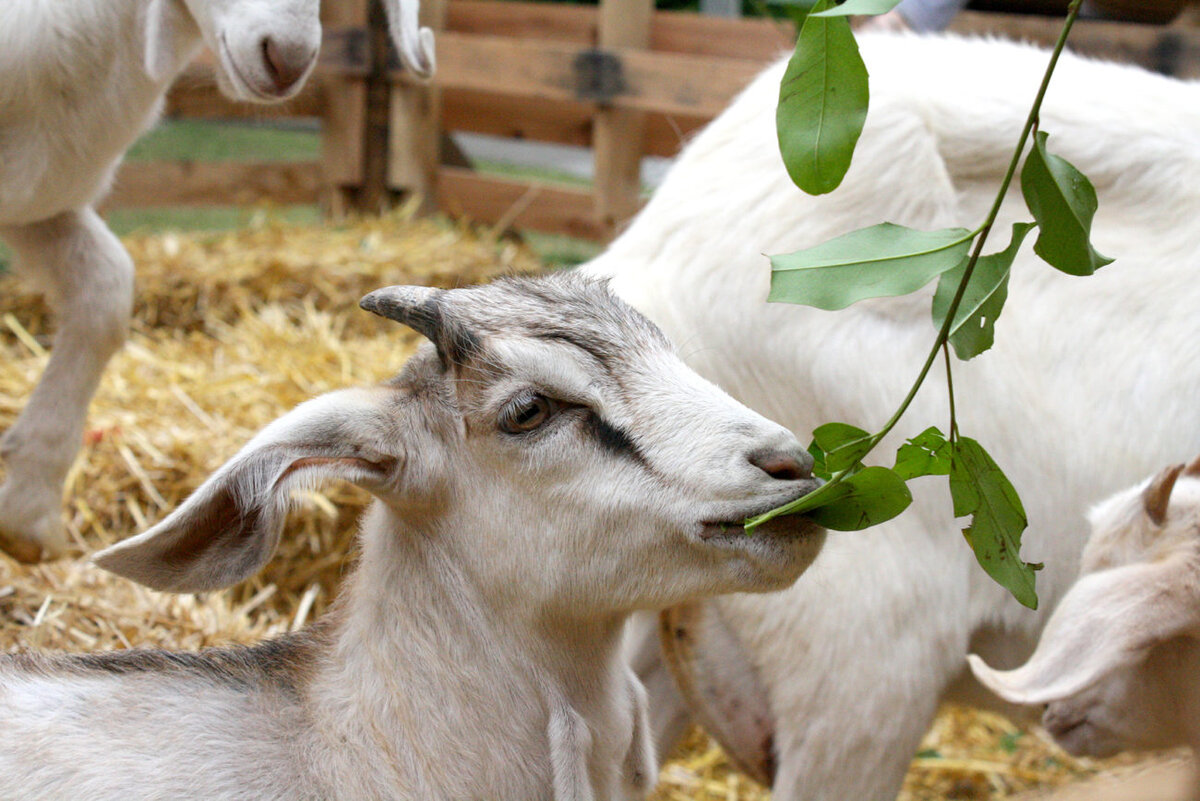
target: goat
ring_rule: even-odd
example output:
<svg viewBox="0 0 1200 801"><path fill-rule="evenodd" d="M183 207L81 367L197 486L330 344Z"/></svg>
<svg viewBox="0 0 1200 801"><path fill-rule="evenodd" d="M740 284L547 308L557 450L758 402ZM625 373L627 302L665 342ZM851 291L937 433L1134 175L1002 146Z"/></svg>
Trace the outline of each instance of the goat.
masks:
<svg viewBox="0 0 1200 801"><path fill-rule="evenodd" d="M631 612L723 592L777 590L794 580L819 552L824 531L802 520L783 521L749 537L739 529L742 518L815 488L809 456L790 432L744 408L683 365L659 330L593 280L563 274L451 291L396 286L367 295L363 307L413 327L430 339L395 380L381 387L331 393L301 406L268 426L159 525L94 556L100 566L163 591L196 592L227 586L254 573L274 551L290 491L329 476L351 481L377 496L362 523L360 561L333 611L305 633L250 648L185 654L131 651L70 657L14 656L0 662L0 798L411 799L607 799L643 797L657 776L641 685L619 657L623 622Z"/></svg>
<svg viewBox="0 0 1200 801"><path fill-rule="evenodd" d="M1200 443L1200 338L1195 337L1200 261L1200 87L1132 68L1067 55L1060 61L1039 120L1051 147L1092 179L1101 201L1092 232L1098 249L1118 261L1085 281L1059 274L1025 250L1012 267L1008 299L991 352L953 367L960 429L984 444L1020 491L1029 519L1021 558L1046 565L1037 578L1040 610L1025 610L979 569L955 522L944 480L917 480L912 507L894 521L860 533L833 536L803 580L781 593L714 600L717 646L695 638L690 664L714 676L693 682L692 702L725 710L768 710L765 719L729 720L724 744L744 765L760 765L776 799L892 799L942 699L997 705L964 671L969 649L1010 665L1030 654L1048 615L1076 575L1086 533L1081 513L1087 506L1155 469L1159 460ZM664 328L693 368L753 409L799 433L835 419L877 429L903 398L935 336L928 312L932 286L912 296L864 301L838 313L765 302L770 277L765 253L787 253L884 220L925 229L979 224L992 201L1049 56L1034 46L999 41L877 34L858 39L872 78L871 111L843 186L827 196L807 197L792 185L781 162L773 126L783 63L770 67L688 145L640 215L585 271L612 279L613 291ZM666 751L690 716L657 655L657 625L650 621L629 647L650 693L657 740ZM907 437L950 416L936 376L873 459L882 462ZM995 230L1026 216L1014 191Z"/></svg>
<svg viewBox="0 0 1200 801"><path fill-rule="evenodd" d="M975 676L987 687L1011 703L1045 705L1042 724L1070 754L1107 757L1123 750L1159 748L1184 745L1200 749L1200 548L1200 463L1199 459L1188 466L1176 465L1099 503L1089 514L1092 533L1083 552L1081 575L1054 611L1030 660L1013 670L995 670L974 653L967 658Z"/></svg>
<svg viewBox="0 0 1200 801"><path fill-rule="evenodd" d="M79 447L88 404L107 361L124 341L132 302L133 265L126 251L91 207L107 190L124 151L158 116L167 87L204 43L217 55L219 88L233 99L267 103L285 100L298 92L315 65L321 36L317 0L81 0L63 4L42 0L6 0L0 4L0 236L15 252L15 269L43 287L60 318L52 358L20 417L0 440L8 477L0 487L0 548L25 562L59 554L66 544L61 518L62 483ZM417 0L387 0L390 22L406 63L418 74L427 74L433 65L429 31L416 31Z"/></svg>

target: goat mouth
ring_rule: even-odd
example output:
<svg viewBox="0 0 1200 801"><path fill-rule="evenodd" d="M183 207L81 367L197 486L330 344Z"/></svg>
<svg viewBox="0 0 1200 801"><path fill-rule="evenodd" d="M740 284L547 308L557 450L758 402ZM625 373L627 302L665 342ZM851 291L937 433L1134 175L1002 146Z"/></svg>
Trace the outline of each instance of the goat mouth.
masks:
<svg viewBox="0 0 1200 801"><path fill-rule="evenodd" d="M700 538L705 541L756 538L764 537L769 538L799 539L817 535L825 530L808 518L797 515L789 515L772 519L758 526L751 532L746 531L744 525L745 517L732 521L705 521L701 523ZM760 512L755 512L745 516L751 517Z"/></svg>
<svg viewBox="0 0 1200 801"><path fill-rule="evenodd" d="M220 51L219 59L230 81L252 99L270 103L277 102L285 98L289 92L264 91L244 75L229 46L223 32L219 35Z"/></svg>

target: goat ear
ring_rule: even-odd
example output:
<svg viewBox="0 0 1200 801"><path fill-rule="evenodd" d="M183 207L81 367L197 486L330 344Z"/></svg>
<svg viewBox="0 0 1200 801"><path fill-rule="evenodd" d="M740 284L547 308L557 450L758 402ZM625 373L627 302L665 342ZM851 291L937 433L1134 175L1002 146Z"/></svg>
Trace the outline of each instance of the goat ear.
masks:
<svg viewBox="0 0 1200 801"><path fill-rule="evenodd" d="M419 78L428 79L436 69L436 62L434 46L434 34L430 28L420 28L419 23L419 0L384 0L393 41L406 68L413 72Z"/></svg>
<svg viewBox="0 0 1200 801"><path fill-rule="evenodd" d="M1128 565L1085 575L1071 588L1053 614L1029 662L1009 672L992 669L975 654L968 655L969 664L977 679L1002 698L1017 704L1041 704L1073 696L1114 670L1137 663L1155 646L1178 635L1195 635L1200 628L1200 579L1196 565L1199 555L1193 547L1160 561Z"/></svg>
<svg viewBox="0 0 1200 801"><path fill-rule="evenodd" d="M480 349L479 338L452 314L447 312L447 305L444 301L447 291L428 287L410 286L392 286L373 291L360 301L361 308L408 326L434 343L444 368L450 364L466 364Z"/></svg>
<svg viewBox="0 0 1200 801"><path fill-rule="evenodd" d="M1151 521L1157 526L1162 526L1166 519L1171 493L1179 476L1185 469L1184 464L1180 464L1166 468L1153 478L1142 493L1143 509Z"/></svg>
<svg viewBox="0 0 1200 801"><path fill-rule="evenodd" d="M167 80L178 61L178 39L186 22L186 11L178 6L179 0L150 0L145 12L144 31L145 42L143 65L146 73L155 83Z"/></svg>
<svg viewBox="0 0 1200 801"><path fill-rule="evenodd" d="M101 567L155 589L178 592L199 592L228 587L256 573L274 553L290 502L290 492L332 477L347 480L378 494L394 485L403 465L390 389L333 392L304 404L268 426L189 497L177 510L151 529L96 554L92 560Z"/></svg>

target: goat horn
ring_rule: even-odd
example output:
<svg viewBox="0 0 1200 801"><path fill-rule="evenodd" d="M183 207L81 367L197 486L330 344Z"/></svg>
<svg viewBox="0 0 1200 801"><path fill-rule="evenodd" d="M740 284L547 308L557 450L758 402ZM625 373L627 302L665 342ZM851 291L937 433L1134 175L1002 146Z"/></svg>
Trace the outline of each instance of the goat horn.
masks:
<svg viewBox="0 0 1200 801"><path fill-rule="evenodd" d="M378 315L404 324L437 344L443 323L442 312L435 298L443 291L435 288L415 286L391 286L371 292L360 300L360 307Z"/></svg>
<svg viewBox="0 0 1200 801"><path fill-rule="evenodd" d="M1200 475L1200 455L1194 460L1188 464L1184 471L1185 475L1193 476Z"/></svg>
<svg viewBox="0 0 1200 801"><path fill-rule="evenodd" d="M1184 465L1180 464L1166 468L1154 478L1142 493L1143 504L1147 515L1155 525L1162 525L1165 521L1171 493L1177 479L1184 469Z"/></svg>

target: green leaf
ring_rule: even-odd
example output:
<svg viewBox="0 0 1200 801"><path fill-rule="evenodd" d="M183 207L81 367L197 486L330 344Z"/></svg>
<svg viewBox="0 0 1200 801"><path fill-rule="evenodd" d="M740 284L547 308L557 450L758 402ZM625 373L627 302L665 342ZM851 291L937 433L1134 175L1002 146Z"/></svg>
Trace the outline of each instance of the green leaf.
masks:
<svg viewBox="0 0 1200 801"><path fill-rule="evenodd" d="M813 458L814 463L811 471L813 476L827 482L831 477L831 473L828 468L826 462L826 455L824 450L814 440L808 447L808 452Z"/></svg>
<svg viewBox="0 0 1200 801"><path fill-rule="evenodd" d="M972 516L971 523L963 532L979 563L992 578L1011 592L1020 603L1032 609L1037 609L1034 573L1043 565L1027 563L1020 559L1021 534L1028 524L1025 513L1016 491L1000 469L978 442L970 438L962 437L955 442L949 482L955 517Z"/></svg>
<svg viewBox="0 0 1200 801"><path fill-rule="evenodd" d="M994 341L994 325L1006 301L1009 272L1013 261L1028 232L1036 226L1030 223L1015 223L1009 246L1004 251L979 258L955 316L950 332L950 341L959 359L968 360L990 348ZM965 261L953 269L941 274L932 305L934 325L940 330L967 265Z"/></svg>
<svg viewBox="0 0 1200 801"><path fill-rule="evenodd" d="M878 15L889 12L902 1L900 0L847 0L843 3L815 14L820 17L828 17L858 15Z"/></svg>
<svg viewBox="0 0 1200 801"><path fill-rule="evenodd" d="M805 250L771 257L772 271L769 301L797 303L828 310L838 310L866 298L901 295L917 290L939 275L957 266L966 256L973 234L965 229L957 228L926 232L886 223L855 231Z"/></svg>
<svg viewBox="0 0 1200 801"><path fill-rule="evenodd" d="M889 468L870 465L836 485L847 488L828 501L808 512L807 516L816 523L830 529L842 531L857 531L885 522L900 514L911 504L912 496L903 480Z"/></svg>
<svg viewBox="0 0 1200 801"><path fill-rule="evenodd" d="M807 514L814 522L831 529L847 531L858 530L889 520L902 512L911 502L911 494L901 478L888 468L872 465L840 481L828 483L798 499L745 522L745 528L749 530L775 517L791 514Z"/></svg>
<svg viewBox="0 0 1200 801"><path fill-rule="evenodd" d="M1021 173L1021 188L1027 204L1041 230L1033 250L1047 263L1065 273L1080 276L1090 275L1113 260L1098 253L1090 243L1091 224L1098 205L1095 190L1087 178L1065 159L1048 153L1046 149L1047 134L1039 131Z"/></svg>
<svg viewBox="0 0 1200 801"><path fill-rule="evenodd" d="M830 473L836 473L851 467L859 462L872 446L871 435L864 430L845 423L827 423L813 431L814 442L824 453L825 469Z"/></svg>
<svg viewBox="0 0 1200 801"><path fill-rule="evenodd" d="M905 481L920 477L932 475L949 475L951 470L952 456L951 445L937 427L930 427L916 437L910 439L898 449L894 472Z"/></svg>
<svg viewBox="0 0 1200 801"><path fill-rule="evenodd" d="M866 118L869 96L867 71L848 23L844 17L822 18L810 14L805 20L781 84L776 117L777 132L781 154L789 175L802 190L812 195L832 192L845 176ZM821 0L813 10L820 11L829 7L829 0Z"/></svg>

